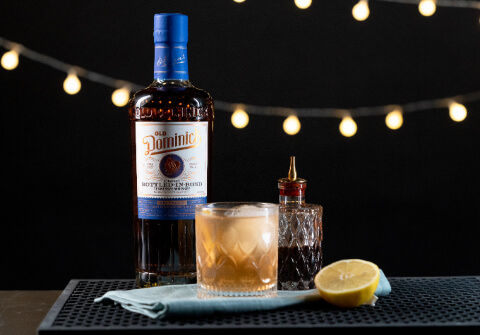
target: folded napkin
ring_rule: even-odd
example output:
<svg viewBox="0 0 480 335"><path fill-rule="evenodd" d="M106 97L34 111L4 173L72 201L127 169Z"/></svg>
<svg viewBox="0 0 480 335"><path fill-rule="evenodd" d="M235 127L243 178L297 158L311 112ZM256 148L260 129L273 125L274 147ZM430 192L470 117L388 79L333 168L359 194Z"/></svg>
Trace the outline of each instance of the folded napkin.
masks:
<svg viewBox="0 0 480 335"><path fill-rule="evenodd" d="M167 317L193 317L210 315L218 313L237 313L266 310L270 310L313 302L322 299L316 289L301 291L278 291L277 296L269 298L244 297L226 298L199 299L197 296L197 288L196 284L190 284L186 285L171 285L129 290L122 290L110 291L93 301L100 302L104 300L110 300L120 304L124 308L130 311L142 314L152 318L156 318L161 319ZM380 282L375 293L376 297L384 296L390 293L391 289L389 282L381 270ZM372 302L368 304L374 304L376 299Z"/></svg>
<svg viewBox="0 0 480 335"><path fill-rule="evenodd" d="M381 269L380 270L380 276L379 283L375 292L374 295L378 297L388 295L391 291L391 287L390 283L387 279L385 275Z"/></svg>

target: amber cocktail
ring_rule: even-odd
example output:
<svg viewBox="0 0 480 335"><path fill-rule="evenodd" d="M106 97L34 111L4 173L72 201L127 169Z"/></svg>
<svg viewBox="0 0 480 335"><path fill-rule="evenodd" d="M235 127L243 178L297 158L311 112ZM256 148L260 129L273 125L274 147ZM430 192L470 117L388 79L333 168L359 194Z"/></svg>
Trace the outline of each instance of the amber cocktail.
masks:
<svg viewBox="0 0 480 335"><path fill-rule="evenodd" d="M253 296L275 296L277 292L278 236L278 205L266 203L224 203L199 204L196 208L196 253L197 275L198 298Z"/></svg>

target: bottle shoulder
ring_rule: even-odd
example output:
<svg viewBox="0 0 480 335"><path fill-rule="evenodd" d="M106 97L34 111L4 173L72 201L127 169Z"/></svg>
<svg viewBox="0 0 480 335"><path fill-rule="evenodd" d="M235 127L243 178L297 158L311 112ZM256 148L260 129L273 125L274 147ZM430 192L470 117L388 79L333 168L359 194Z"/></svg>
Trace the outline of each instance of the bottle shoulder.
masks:
<svg viewBox="0 0 480 335"><path fill-rule="evenodd" d="M170 107L185 106L187 105L198 108L213 104L213 99L209 92L194 86L188 81L155 81L147 87L135 93L131 100L132 107L156 107L165 106L166 108Z"/></svg>
<svg viewBox="0 0 480 335"><path fill-rule="evenodd" d="M135 93L130 101L129 116L131 121L213 121L214 117L214 104L211 95L205 90L195 87L188 81L180 81L176 80L168 81L159 81L155 80L151 85Z"/></svg>

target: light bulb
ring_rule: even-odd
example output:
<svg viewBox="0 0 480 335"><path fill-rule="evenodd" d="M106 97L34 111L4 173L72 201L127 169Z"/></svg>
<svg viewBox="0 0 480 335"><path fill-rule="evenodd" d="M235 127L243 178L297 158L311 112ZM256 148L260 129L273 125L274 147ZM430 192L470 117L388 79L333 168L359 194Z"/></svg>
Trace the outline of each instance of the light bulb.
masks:
<svg viewBox="0 0 480 335"><path fill-rule="evenodd" d="M245 0L234 0L234 2L239 3L245 2Z"/></svg>
<svg viewBox="0 0 480 335"><path fill-rule="evenodd" d="M461 104L455 102L451 102L449 105L449 114L450 118L454 121L459 122L463 121L466 117L467 115L467 111L465 106Z"/></svg>
<svg viewBox="0 0 480 335"><path fill-rule="evenodd" d="M63 84L63 87L66 93L73 95L79 92L81 88L81 83L78 77L77 77L76 73L72 72L70 72L65 80Z"/></svg>
<svg viewBox="0 0 480 335"><path fill-rule="evenodd" d="M112 93L112 97L111 97L113 104L119 107L123 107L124 106L128 103L130 96L130 91L126 86L122 88L117 89Z"/></svg>
<svg viewBox="0 0 480 335"><path fill-rule="evenodd" d="M301 126L299 119L294 115L292 115L285 119L285 120L283 124L283 130L289 135L293 135L297 134L300 130Z"/></svg>
<svg viewBox="0 0 480 335"><path fill-rule="evenodd" d="M312 3L312 0L296 0L294 1L296 6L301 9L305 9L309 7Z"/></svg>
<svg viewBox="0 0 480 335"><path fill-rule="evenodd" d="M236 111L232 114L231 121L233 126L239 129L243 128L247 126L249 122L249 117L247 113L242 109L239 108L235 110Z"/></svg>
<svg viewBox="0 0 480 335"><path fill-rule="evenodd" d="M346 137L349 137L354 136L357 130L357 126L354 120L350 117L344 117L341 122L339 126L339 129L342 135Z"/></svg>
<svg viewBox="0 0 480 335"><path fill-rule="evenodd" d="M436 10L436 1L434 0L421 0L418 6L419 12L424 16L430 16L434 14Z"/></svg>
<svg viewBox="0 0 480 335"><path fill-rule="evenodd" d="M11 70L15 69L18 65L19 61L18 56L19 56L17 51L13 50L7 52L2 56L1 60L1 64L3 68L7 70Z"/></svg>
<svg viewBox="0 0 480 335"><path fill-rule="evenodd" d="M402 126L403 122L403 115L401 110L399 109L395 109L387 114L385 120L387 127L393 130L399 129Z"/></svg>
<svg viewBox="0 0 480 335"><path fill-rule="evenodd" d="M369 16L370 12L367 0L360 0L352 9L352 14L354 18L358 21L362 21L366 20Z"/></svg>

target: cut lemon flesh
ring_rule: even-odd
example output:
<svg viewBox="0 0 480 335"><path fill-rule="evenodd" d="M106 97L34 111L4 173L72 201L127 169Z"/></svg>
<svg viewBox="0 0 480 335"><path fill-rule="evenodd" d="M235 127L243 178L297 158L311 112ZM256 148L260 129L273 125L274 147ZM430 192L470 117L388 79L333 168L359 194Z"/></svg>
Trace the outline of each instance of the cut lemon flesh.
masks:
<svg viewBox="0 0 480 335"><path fill-rule="evenodd" d="M363 304L372 298L379 283L380 273L378 266L370 262L358 259L348 259L335 262L321 269L319 273L315 276L315 285L322 298L333 305L341 307L356 307Z"/></svg>

